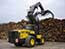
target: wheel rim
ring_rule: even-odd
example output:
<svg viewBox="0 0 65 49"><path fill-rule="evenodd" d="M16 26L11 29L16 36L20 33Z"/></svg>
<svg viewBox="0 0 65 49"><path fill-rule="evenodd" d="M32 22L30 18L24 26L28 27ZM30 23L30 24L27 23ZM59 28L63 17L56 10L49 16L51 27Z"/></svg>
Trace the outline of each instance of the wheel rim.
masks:
<svg viewBox="0 0 65 49"><path fill-rule="evenodd" d="M41 42L44 43L44 39L43 38Z"/></svg>
<svg viewBox="0 0 65 49"><path fill-rule="evenodd" d="M31 38L30 43L32 46L35 44L35 40L33 39L32 40Z"/></svg>

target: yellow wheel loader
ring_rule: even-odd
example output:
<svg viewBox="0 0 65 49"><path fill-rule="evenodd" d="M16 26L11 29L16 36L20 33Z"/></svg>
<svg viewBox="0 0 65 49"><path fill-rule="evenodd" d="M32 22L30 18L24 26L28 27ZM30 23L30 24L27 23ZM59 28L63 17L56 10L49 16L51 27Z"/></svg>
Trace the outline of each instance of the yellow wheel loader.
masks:
<svg viewBox="0 0 65 49"><path fill-rule="evenodd" d="M40 2L38 2L38 3L30 7L30 11L28 11L28 13L26 17L28 18L30 24L25 26L24 27L24 28L19 30L15 30L9 31L8 36L8 42L15 44L17 46L25 45L29 47L31 47L35 46L36 43L40 45L44 44L45 40L44 42L44 38L42 34L40 34L40 31L39 20L37 16L39 14L41 14L43 16L47 14L48 13L52 15L52 18L54 18L54 16L52 12L48 10L44 10ZM38 9L38 7L42 10L39 12L35 12L36 9Z"/></svg>
<svg viewBox="0 0 65 49"><path fill-rule="evenodd" d="M9 42L15 44L15 46L22 46L23 44L29 47L31 47L35 46L36 42L39 44L44 44L44 39L42 35L40 34L36 34L34 30L31 29L31 26L26 26L26 29L16 30L9 31L9 36L8 34L9 40Z"/></svg>

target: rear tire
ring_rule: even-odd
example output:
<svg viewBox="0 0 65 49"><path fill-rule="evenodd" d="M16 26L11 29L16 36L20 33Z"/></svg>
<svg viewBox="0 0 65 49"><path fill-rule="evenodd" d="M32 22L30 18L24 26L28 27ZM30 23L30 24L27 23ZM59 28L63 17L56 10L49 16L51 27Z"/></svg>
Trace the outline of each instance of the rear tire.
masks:
<svg viewBox="0 0 65 49"><path fill-rule="evenodd" d="M44 38L40 38L42 39L39 39L38 44L39 45L43 45L44 43Z"/></svg>

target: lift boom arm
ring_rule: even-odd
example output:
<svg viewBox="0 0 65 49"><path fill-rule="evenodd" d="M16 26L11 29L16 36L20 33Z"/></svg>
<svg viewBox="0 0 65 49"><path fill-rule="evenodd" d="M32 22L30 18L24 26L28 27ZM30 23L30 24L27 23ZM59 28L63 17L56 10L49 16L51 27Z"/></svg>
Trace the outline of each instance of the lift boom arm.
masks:
<svg viewBox="0 0 65 49"><path fill-rule="evenodd" d="M34 26L33 28L36 28L34 29L37 35L38 34L39 34L40 27L39 24L39 17L38 19L37 15L40 14L43 16L47 14L47 13L52 15L52 18L54 18L54 14L49 10L44 10L44 9L39 1L38 3L30 7L30 11L28 11L28 13L27 18L28 18L30 23L35 25ZM39 12L37 12L34 14L35 11L38 7L42 10Z"/></svg>
<svg viewBox="0 0 65 49"><path fill-rule="evenodd" d="M54 14L49 10L44 10L44 9L39 1L37 4L36 2L36 4L31 6L29 12L28 10L28 14L27 17L32 24L34 24L38 22L40 20L36 19L36 17L39 13L40 14L43 16L47 14L48 13L52 15L52 18L54 18ZM36 12L34 15L35 10L39 7L41 11L42 12Z"/></svg>

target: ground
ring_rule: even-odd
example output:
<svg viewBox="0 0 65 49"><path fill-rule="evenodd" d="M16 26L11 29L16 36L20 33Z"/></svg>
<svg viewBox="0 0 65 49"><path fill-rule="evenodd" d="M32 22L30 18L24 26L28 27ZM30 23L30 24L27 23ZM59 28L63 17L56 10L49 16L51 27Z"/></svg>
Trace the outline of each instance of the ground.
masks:
<svg viewBox="0 0 65 49"><path fill-rule="evenodd" d="M65 49L65 42L45 42L45 44L43 45L36 45L36 46L32 48L28 48L24 46L22 47L17 47L12 44L9 43L5 40L0 40L0 49Z"/></svg>

